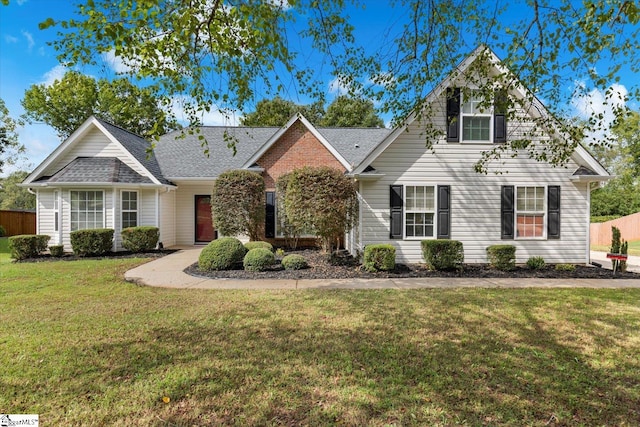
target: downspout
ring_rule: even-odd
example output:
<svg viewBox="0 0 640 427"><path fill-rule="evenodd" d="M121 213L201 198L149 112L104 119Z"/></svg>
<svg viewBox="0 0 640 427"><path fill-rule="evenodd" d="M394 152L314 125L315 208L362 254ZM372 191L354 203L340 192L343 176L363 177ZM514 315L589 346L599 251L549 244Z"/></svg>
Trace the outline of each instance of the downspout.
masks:
<svg viewBox="0 0 640 427"><path fill-rule="evenodd" d="M112 251L115 252L117 247L117 243L116 245L117 239L118 231L116 228L116 209L117 195L117 191L115 187L112 190L112 226L114 230L114 237L112 247Z"/></svg>
<svg viewBox="0 0 640 427"><path fill-rule="evenodd" d="M357 245L357 249L362 255L363 253L362 240L363 236L362 232L363 228L363 204L364 200L362 196L362 181L358 181L358 186L359 210L358 228Z"/></svg>
<svg viewBox="0 0 640 427"><path fill-rule="evenodd" d="M586 249L585 257L587 266L591 263L590 258L590 225L591 221L590 208L590 196L591 192L592 182L587 182L587 198L586 221Z"/></svg>

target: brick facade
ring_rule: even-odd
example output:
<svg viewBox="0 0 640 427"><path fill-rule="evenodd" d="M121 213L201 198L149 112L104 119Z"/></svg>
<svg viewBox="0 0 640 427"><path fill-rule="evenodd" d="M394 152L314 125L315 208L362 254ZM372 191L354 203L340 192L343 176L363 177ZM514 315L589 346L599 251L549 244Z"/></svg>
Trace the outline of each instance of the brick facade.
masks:
<svg viewBox="0 0 640 427"><path fill-rule="evenodd" d="M334 168L344 172L345 168L323 144L300 122L296 122L259 158L256 163L265 170L263 174L267 191L275 190L275 182L280 175L305 166L311 166L315 167L326 166Z"/></svg>

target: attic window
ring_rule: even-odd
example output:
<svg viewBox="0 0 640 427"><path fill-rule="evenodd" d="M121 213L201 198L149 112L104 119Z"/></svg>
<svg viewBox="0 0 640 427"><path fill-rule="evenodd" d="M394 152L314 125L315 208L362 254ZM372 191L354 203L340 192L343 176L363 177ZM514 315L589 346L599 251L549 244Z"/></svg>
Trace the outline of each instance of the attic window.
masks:
<svg viewBox="0 0 640 427"><path fill-rule="evenodd" d="M492 113L491 109L485 110L481 108L482 98L478 91L472 91L466 100L463 98L461 113L462 117L462 137L463 141L477 141L488 142L492 140L491 130L491 125Z"/></svg>

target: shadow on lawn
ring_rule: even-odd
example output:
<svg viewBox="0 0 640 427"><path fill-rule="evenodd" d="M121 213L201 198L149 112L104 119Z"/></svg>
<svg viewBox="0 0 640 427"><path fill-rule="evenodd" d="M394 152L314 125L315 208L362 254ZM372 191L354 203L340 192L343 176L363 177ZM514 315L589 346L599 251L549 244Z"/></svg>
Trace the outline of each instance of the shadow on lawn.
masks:
<svg viewBox="0 0 640 427"><path fill-rule="evenodd" d="M615 314L600 314L595 318L570 304L557 320L558 311L546 312L544 306L555 307L562 294L556 291L534 303L526 298L514 299L513 312L494 311L490 297L456 301L457 312L429 309L448 302L440 293L407 293L394 296L394 304L385 304L383 297L372 304L364 292L334 292L332 303L314 307L307 316L268 313L249 305L218 317L179 325L151 327L145 337L94 346L88 352L105 356L105 366L94 366L104 387L158 380L158 394L150 399L156 401L163 394L170 396L173 404L149 403L166 423L180 425L203 424L301 425L392 423L407 425L441 424L616 425L640 423L636 398L629 390L638 387L638 376L624 375L638 370L637 360L618 355L613 366L598 366L601 355L591 356L584 351L585 345L597 353L604 348L613 351L639 325L630 325ZM338 313L348 311L350 323L343 323ZM590 295L584 303L598 303ZM572 335L572 327L580 330L579 336Z"/></svg>

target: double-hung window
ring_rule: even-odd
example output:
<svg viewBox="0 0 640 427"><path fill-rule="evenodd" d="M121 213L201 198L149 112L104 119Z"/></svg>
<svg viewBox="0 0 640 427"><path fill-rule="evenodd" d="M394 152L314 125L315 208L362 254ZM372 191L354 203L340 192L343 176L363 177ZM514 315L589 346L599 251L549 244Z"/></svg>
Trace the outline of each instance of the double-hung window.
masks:
<svg viewBox="0 0 640 427"><path fill-rule="evenodd" d="M492 141L492 108L484 109L481 106L483 99L478 91L470 91L465 99L463 94L461 113L462 137L462 141L484 142L488 142Z"/></svg>
<svg viewBox="0 0 640 427"><path fill-rule="evenodd" d="M70 220L71 230L104 228L104 195L103 191L86 191L70 191L71 202L70 211L71 222Z"/></svg>
<svg viewBox="0 0 640 427"><path fill-rule="evenodd" d="M516 204L515 208L516 224L516 238L545 238L546 225L546 206L545 187L541 186L537 187L519 186L516 189Z"/></svg>
<svg viewBox="0 0 640 427"><path fill-rule="evenodd" d="M405 188L405 237L409 238L418 237L434 237L435 204L435 186L429 186L407 185Z"/></svg>
<svg viewBox="0 0 640 427"><path fill-rule="evenodd" d="M138 191L122 191L121 198L121 210L122 228L135 227L138 225Z"/></svg>

